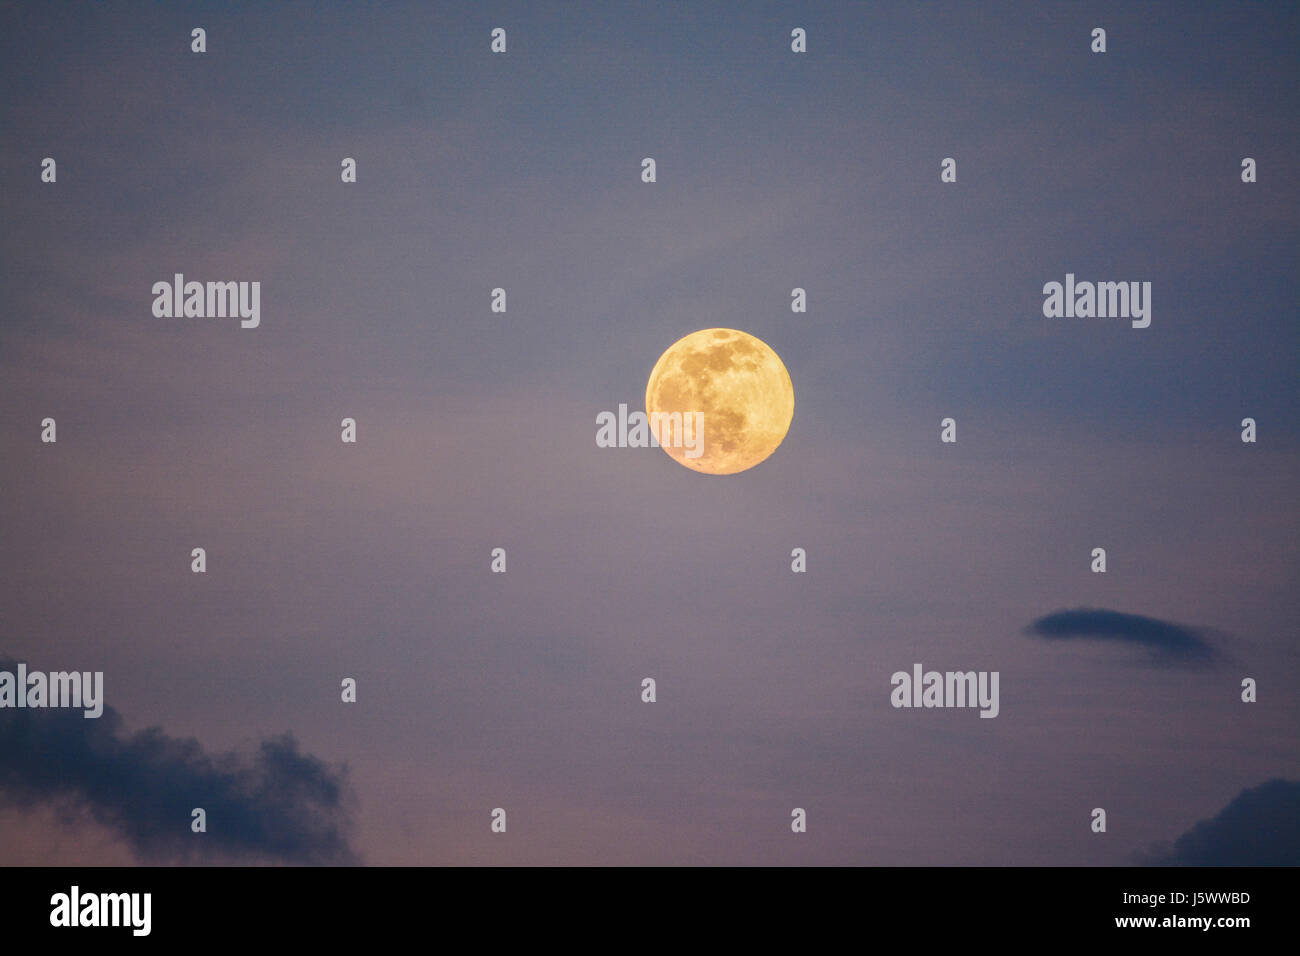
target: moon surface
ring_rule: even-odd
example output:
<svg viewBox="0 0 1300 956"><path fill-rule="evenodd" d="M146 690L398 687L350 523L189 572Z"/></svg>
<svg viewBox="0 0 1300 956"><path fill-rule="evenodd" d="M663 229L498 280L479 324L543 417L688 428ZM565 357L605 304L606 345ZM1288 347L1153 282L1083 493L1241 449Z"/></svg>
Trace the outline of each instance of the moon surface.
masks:
<svg viewBox="0 0 1300 956"><path fill-rule="evenodd" d="M734 329L712 328L693 332L671 345L657 361L647 382L645 406L651 429L664 451L682 465L696 472L721 475L746 471L769 457L782 442L792 421L794 406L793 386L788 371L775 351L756 336ZM674 434L675 420L658 417L680 412L685 425L683 437ZM703 442L697 442L688 420L697 411ZM702 445L702 452L692 458L695 449Z"/></svg>

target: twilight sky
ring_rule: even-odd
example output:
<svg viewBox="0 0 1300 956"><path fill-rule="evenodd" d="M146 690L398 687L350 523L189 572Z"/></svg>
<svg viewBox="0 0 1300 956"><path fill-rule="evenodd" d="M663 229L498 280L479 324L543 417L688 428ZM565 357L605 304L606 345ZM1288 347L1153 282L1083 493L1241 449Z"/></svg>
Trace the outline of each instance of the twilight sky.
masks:
<svg viewBox="0 0 1300 956"><path fill-rule="evenodd" d="M0 710L0 864L83 864L246 860L388 864L1124 864L1226 812L1180 859L1214 862L1213 835L1273 826L1271 846L1300 844L1286 781L1300 778L1300 553L1297 283L1300 13L1287 5L1172 4L606 3L4 6L0 11L0 409L0 659L42 670L103 670L109 718ZM715 325L744 329L773 346L790 370L796 401L792 430L771 459L736 477L695 475L656 449L598 449L596 414L641 402L654 360L684 333ZM891 673L926 669L1000 671L1000 715L890 707ZM189 279L261 281L261 321L153 317L151 286L179 272ZM1151 281L1152 323L1042 317L1043 284L1082 279ZM210 806L208 834L189 834L191 806ZM507 548L508 573L489 574L491 548ZM808 809L808 833L790 833L790 808ZM939 443L939 420L957 419L958 443ZM358 420L358 444L339 442L341 418ZM488 53L495 26L508 30L508 54ZM808 550L808 574L790 573L791 548ZM507 808L508 833L489 832L491 808ZM808 30L808 54L790 53L792 27ZM808 289L808 313L790 312L792 287ZM358 703L339 701L342 677L357 678ZM357 158L358 182L340 183L342 157ZM1108 833L1089 832L1092 808L1107 809ZM508 290L508 313L488 311L495 286ZM1089 572L1092 548L1107 549L1107 574ZM1108 53L1088 51L1094 26L1106 28ZM192 27L207 29L207 53L190 53ZM1240 702L1245 676L1259 680L1259 702ZM1258 183L1240 182L1243 156L1258 161ZM209 571L190 573L190 549L202 546ZM57 419L58 443L39 441L44 417ZM39 181L44 156L57 159L57 183ZM658 182L639 181L644 156L656 158ZM1258 443L1239 440L1245 416L1258 421ZM959 181L938 179L950 155Z"/></svg>

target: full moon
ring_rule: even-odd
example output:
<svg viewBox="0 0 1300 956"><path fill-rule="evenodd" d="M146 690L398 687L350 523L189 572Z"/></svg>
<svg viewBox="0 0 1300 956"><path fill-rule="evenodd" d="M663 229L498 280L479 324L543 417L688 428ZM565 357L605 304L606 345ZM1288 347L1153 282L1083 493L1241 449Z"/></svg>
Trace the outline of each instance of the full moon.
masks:
<svg viewBox="0 0 1300 956"><path fill-rule="evenodd" d="M788 371L774 350L755 336L735 329L713 328L690 333L670 346L657 361L647 383L645 405L651 428L664 451L690 470L717 475L734 474L753 467L771 455L784 439L793 417L794 393ZM702 443L694 437L689 423L693 412L702 432ZM673 432L676 425L675 412L685 424L684 440Z"/></svg>

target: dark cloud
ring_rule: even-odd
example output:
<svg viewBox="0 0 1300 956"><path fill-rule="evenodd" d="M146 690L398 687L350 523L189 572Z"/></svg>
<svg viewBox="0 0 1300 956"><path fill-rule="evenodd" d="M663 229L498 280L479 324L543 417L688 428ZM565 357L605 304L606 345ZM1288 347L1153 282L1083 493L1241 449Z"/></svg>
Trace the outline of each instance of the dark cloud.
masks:
<svg viewBox="0 0 1300 956"><path fill-rule="evenodd" d="M1137 854L1136 861L1144 866L1300 866L1300 781L1274 779L1251 789L1244 790L1213 818L1201 821L1170 844L1158 843Z"/></svg>
<svg viewBox="0 0 1300 956"><path fill-rule="evenodd" d="M1053 612L1032 622L1027 629L1028 633L1050 639L1078 638L1112 640L1144 647L1151 651L1154 659L1160 662L1193 662L1206 663L1220 656L1205 640L1204 631L1153 618L1103 609L1080 608Z"/></svg>
<svg viewBox="0 0 1300 956"><path fill-rule="evenodd" d="M87 720L79 708L0 710L0 804L23 806L46 804L62 811L80 811L121 834L144 861L179 862L221 858L300 864L344 864L358 862L344 834L350 824L350 795L343 770L332 769L314 756L302 752L289 734L264 740L252 754L206 752L196 739L168 737L158 727L124 735L120 714L106 706L101 717ZM199 806L207 812L207 833L191 833L191 810ZM0 669L14 672L15 663L0 659Z"/></svg>

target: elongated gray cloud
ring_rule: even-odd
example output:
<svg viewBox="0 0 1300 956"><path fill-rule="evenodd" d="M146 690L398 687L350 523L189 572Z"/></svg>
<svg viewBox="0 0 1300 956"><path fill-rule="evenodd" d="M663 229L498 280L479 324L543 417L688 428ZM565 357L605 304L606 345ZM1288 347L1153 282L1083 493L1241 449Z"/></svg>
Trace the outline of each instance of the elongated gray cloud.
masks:
<svg viewBox="0 0 1300 956"><path fill-rule="evenodd" d="M1027 629L1028 633L1050 639L1088 639L1111 640L1143 647L1151 651L1155 661L1164 663L1183 662L1207 663L1220 656L1207 641L1200 630L1154 618L1104 609L1081 608L1054 612L1032 622Z"/></svg>
<svg viewBox="0 0 1300 956"><path fill-rule="evenodd" d="M143 860L154 862L194 862L224 858L298 864L346 864L359 862L345 835L350 825L350 797L345 770L333 769L311 754L302 753L289 734L264 740L253 753L207 753L196 739L170 737L157 728L124 735L121 716L109 706L98 719L86 719L80 709L0 709L0 803L23 807L41 804L83 811L120 834ZM198 806L206 811L207 832L191 832L191 811ZM14 662L0 660L0 669L14 672Z"/></svg>
<svg viewBox="0 0 1300 956"><path fill-rule="evenodd" d="M1300 781L1274 779L1240 793L1213 818L1201 821L1170 844L1158 843L1135 855L1138 863L1157 866L1300 866Z"/></svg>

